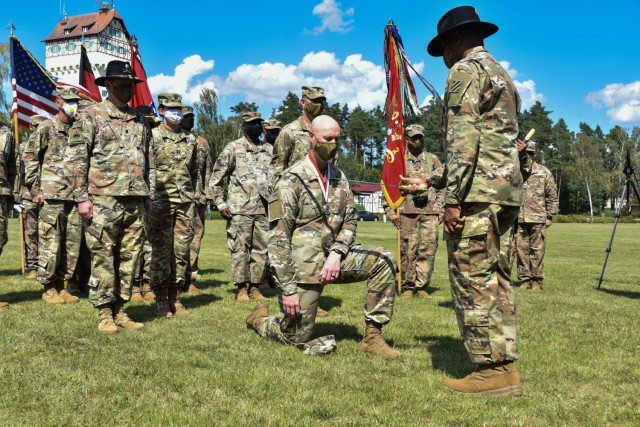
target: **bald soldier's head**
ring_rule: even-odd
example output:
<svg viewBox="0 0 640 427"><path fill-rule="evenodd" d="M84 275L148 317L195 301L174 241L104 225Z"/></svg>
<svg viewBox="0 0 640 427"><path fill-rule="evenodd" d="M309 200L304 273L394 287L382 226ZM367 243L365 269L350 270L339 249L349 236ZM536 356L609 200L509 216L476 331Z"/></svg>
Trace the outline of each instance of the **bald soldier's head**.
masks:
<svg viewBox="0 0 640 427"><path fill-rule="evenodd" d="M322 169L326 168L327 163L334 158L337 153L340 134L340 127L337 121L326 115L322 115L315 118L311 124L311 130L309 134L312 148L311 152L318 166Z"/></svg>

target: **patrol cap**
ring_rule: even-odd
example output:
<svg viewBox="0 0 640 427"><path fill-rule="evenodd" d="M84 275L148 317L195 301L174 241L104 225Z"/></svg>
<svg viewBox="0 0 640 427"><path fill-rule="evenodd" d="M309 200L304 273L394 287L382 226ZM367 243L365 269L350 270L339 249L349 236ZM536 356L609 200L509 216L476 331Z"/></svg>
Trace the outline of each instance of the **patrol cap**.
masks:
<svg viewBox="0 0 640 427"><path fill-rule="evenodd" d="M242 120L244 123L248 123L256 120L265 121L261 118L261 114L258 112L246 112L241 115Z"/></svg>
<svg viewBox="0 0 640 427"><path fill-rule="evenodd" d="M47 119L44 116L35 114L29 118L29 124L32 126L36 127L43 121Z"/></svg>
<svg viewBox="0 0 640 427"><path fill-rule="evenodd" d="M183 107L181 102L182 96L178 94L174 93L159 93L158 96L159 107L164 107L169 109L172 108L178 108L182 109Z"/></svg>
<svg viewBox="0 0 640 427"><path fill-rule="evenodd" d="M537 149L537 142L532 140L528 142L525 151L528 152L532 153L536 153Z"/></svg>
<svg viewBox="0 0 640 427"><path fill-rule="evenodd" d="M66 101L78 101L83 98L80 97L78 89L68 86L56 86L56 91L59 97Z"/></svg>
<svg viewBox="0 0 640 427"><path fill-rule="evenodd" d="M425 133L424 127L418 124L413 124L408 126L407 126L405 130L405 134L410 137L417 136L415 135L420 135L424 137Z"/></svg>
<svg viewBox="0 0 640 427"><path fill-rule="evenodd" d="M302 86L302 96L313 100L321 98L326 101L326 98L324 94L324 89L320 87L314 86Z"/></svg>
<svg viewBox="0 0 640 427"><path fill-rule="evenodd" d="M193 109L192 107L188 106L183 106L182 109L183 115L192 114L194 114Z"/></svg>
<svg viewBox="0 0 640 427"><path fill-rule="evenodd" d="M80 99L82 100L78 101L78 111L79 113L83 112L87 109L94 105L95 103L91 101L84 99Z"/></svg>
<svg viewBox="0 0 640 427"><path fill-rule="evenodd" d="M281 129L282 127L280 122L276 119L272 117L265 121L264 121L263 125L265 129Z"/></svg>

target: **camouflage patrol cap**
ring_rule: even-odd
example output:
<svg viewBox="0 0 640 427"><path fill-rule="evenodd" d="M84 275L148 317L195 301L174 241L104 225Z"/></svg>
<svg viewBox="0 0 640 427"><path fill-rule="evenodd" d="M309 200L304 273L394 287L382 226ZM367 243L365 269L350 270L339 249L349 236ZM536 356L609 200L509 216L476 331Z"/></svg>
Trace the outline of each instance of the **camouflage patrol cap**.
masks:
<svg viewBox="0 0 640 427"><path fill-rule="evenodd" d="M73 87L65 86L57 86L56 91L59 97L66 101L78 101L83 98L80 97L78 89Z"/></svg>
<svg viewBox="0 0 640 427"><path fill-rule="evenodd" d="M188 106L183 106L182 109L183 115L192 114L194 114L193 109L192 107Z"/></svg>
<svg viewBox="0 0 640 427"><path fill-rule="evenodd" d="M423 127L423 126L416 124L406 126L405 133L408 137L412 137L418 135L424 136L425 135L425 131Z"/></svg>
<svg viewBox="0 0 640 427"><path fill-rule="evenodd" d="M94 102L87 100L83 99L79 101L78 102L78 111L79 113L83 112L95 104Z"/></svg>
<svg viewBox="0 0 640 427"><path fill-rule="evenodd" d="M248 123L256 120L265 121L261 118L261 114L258 112L246 112L241 115L242 120L244 123Z"/></svg>
<svg viewBox="0 0 640 427"><path fill-rule="evenodd" d="M313 100L321 98L325 100L326 100L326 98L324 94L324 89L320 87L312 86L302 86L302 96Z"/></svg>
<svg viewBox="0 0 640 427"><path fill-rule="evenodd" d="M40 115L34 115L29 118L29 124L32 126L36 127L43 121L47 119L44 116Z"/></svg>
<svg viewBox="0 0 640 427"><path fill-rule="evenodd" d="M281 129L282 127L280 122L276 119L272 117L265 121L264 121L263 125L265 129Z"/></svg>
<svg viewBox="0 0 640 427"><path fill-rule="evenodd" d="M527 143L526 152L536 153L537 151L537 142L532 140Z"/></svg>
<svg viewBox="0 0 640 427"><path fill-rule="evenodd" d="M159 93L158 98L159 106L167 108L178 108L182 109L182 104L181 102L182 96L178 94L174 93Z"/></svg>

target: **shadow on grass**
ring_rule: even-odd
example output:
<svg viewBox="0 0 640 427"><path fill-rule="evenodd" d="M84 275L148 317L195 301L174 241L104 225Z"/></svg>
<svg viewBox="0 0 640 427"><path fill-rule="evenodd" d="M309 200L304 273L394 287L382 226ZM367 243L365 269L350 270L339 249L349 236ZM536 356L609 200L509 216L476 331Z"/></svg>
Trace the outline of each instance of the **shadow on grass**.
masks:
<svg viewBox="0 0 640 427"><path fill-rule="evenodd" d="M442 290L441 288L437 287L430 286L426 289L429 294L432 295L436 293L437 293Z"/></svg>
<svg viewBox="0 0 640 427"><path fill-rule="evenodd" d="M222 298L214 295L203 293L199 293L195 294L193 293L187 294L182 294L180 298L182 302L186 309L194 308L202 306L211 304L219 300L222 300Z"/></svg>
<svg viewBox="0 0 640 427"><path fill-rule="evenodd" d="M357 327L351 324L327 322L315 323L313 336L314 338L327 335L334 335L337 341L346 340L361 341L363 337L358 331Z"/></svg>
<svg viewBox="0 0 640 427"><path fill-rule="evenodd" d="M22 276L22 274L20 270L12 269L6 269L4 270L0 270L0 276L18 276L18 275Z"/></svg>
<svg viewBox="0 0 640 427"><path fill-rule="evenodd" d="M214 288L218 287L227 283L222 281L216 280L198 280L193 284L200 289Z"/></svg>
<svg viewBox="0 0 640 427"><path fill-rule="evenodd" d="M24 290L22 291L17 291L6 293L0 293L0 300L10 303L10 304L37 300L41 299L42 294L42 290Z"/></svg>
<svg viewBox="0 0 640 427"><path fill-rule="evenodd" d="M452 301L442 301L444 302L439 302L438 305L440 307L453 309L454 307L454 305Z"/></svg>
<svg viewBox="0 0 640 427"><path fill-rule="evenodd" d="M612 295L624 297L631 299L640 299L640 291L628 291L609 289L602 288L598 289L596 288L597 291L606 293Z"/></svg>
<svg viewBox="0 0 640 427"><path fill-rule="evenodd" d="M470 363L465 349L461 339L449 336L437 335L431 336L417 336L413 337L420 343L425 343L427 346L427 351L431 354L432 366L435 369L443 372L450 376L458 378L463 377L475 369L474 365Z"/></svg>
<svg viewBox="0 0 640 427"><path fill-rule="evenodd" d="M321 296L319 300L319 306L328 311L335 308L340 307L342 304L342 299L337 298L329 296Z"/></svg>
<svg viewBox="0 0 640 427"><path fill-rule="evenodd" d="M223 271L223 270L215 268L208 268L206 269L199 269L198 272L199 275L202 276L206 274L213 274L222 273Z"/></svg>

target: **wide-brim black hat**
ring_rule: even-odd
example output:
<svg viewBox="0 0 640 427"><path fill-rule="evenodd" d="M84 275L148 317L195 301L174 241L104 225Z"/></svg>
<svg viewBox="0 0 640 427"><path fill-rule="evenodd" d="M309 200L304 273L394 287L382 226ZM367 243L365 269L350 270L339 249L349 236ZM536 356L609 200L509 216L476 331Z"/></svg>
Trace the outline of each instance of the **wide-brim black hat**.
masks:
<svg viewBox="0 0 640 427"><path fill-rule="evenodd" d="M125 61L115 60L111 60L107 65L105 76L99 77L95 79L95 84L101 86L105 86L105 81L109 79L123 79L132 80L136 84L144 81L139 79L134 76L129 62Z"/></svg>
<svg viewBox="0 0 640 427"><path fill-rule="evenodd" d="M432 39L427 48L428 53L432 56L437 57L442 56L444 51L442 44L443 37L453 31L467 28L474 27L483 38L487 38L498 31L498 27L494 24L487 22L480 21L479 15L474 7L470 6L461 6L448 11L439 21L437 27L438 35Z"/></svg>

